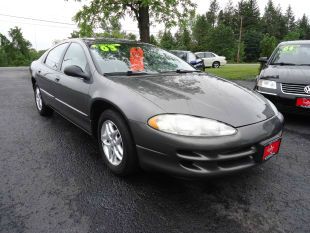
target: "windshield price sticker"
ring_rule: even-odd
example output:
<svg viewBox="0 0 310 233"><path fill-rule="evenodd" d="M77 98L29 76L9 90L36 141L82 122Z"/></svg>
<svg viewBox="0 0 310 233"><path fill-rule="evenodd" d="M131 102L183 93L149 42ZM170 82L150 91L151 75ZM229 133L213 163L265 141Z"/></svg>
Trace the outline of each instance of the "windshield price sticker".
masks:
<svg viewBox="0 0 310 233"><path fill-rule="evenodd" d="M121 45L119 44L94 44L96 45L92 45L91 48L99 49L100 51L107 52L115 52L119 50L119 48L117 48Z"/></svg>
<svg viewBox="0 0 310 233"><path fill-rule="evenodd" d="M299 45L289 45L285 46L281 48L282 52L287 53L292 53L296 52L297 48L299 48Z"/></svg>

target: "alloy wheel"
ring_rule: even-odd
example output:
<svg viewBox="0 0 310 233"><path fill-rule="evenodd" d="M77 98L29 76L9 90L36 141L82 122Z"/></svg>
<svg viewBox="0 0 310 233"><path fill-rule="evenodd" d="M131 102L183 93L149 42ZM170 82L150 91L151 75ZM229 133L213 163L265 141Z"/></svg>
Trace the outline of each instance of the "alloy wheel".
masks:
<svg viewBox="0 0 310 233"><path fill-rule="evenodd" d="M102 125L101 130L101 140L104 153L106 157L110 164L117 166L122 162L123 158L123 143L121 135L116 125L110 120L106 120Z"/></svg>
<svg viewBox="0 0 310 233"><path fill-rule="evenodd" d="M43 110L42 109L43 104L42 99L41 93L39 88L37 86L36 88L35 95L36 105L39 111Z"/></svg>

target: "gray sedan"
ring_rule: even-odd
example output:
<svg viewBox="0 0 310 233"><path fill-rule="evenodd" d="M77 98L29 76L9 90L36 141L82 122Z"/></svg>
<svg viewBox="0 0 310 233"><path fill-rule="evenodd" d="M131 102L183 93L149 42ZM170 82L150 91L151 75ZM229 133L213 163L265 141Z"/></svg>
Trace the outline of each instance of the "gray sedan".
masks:
<svg viewBox="0 0 310 233"><path fill-rule="evenodd" d="M168 52L151 45L134 41L107 39L70 39L59 44L50 49L39 59L33 62L30 69L37 111L43 116L49 116L55 111L82 129L96 138L104 161L115 174L126 175L133 173L139 167L149 170L161 171L180 176L203 177L232 173L261 164L279 152L282 134L283 118L272 103L261 95L220 78L197 71L183 60Z"/></svg>

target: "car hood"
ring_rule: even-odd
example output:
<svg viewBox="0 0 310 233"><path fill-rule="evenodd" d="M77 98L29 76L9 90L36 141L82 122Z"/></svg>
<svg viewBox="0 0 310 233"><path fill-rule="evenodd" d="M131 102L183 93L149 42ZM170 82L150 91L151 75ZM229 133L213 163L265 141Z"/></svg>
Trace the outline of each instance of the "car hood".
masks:
<svg viewBox="0 0 310 233"><path fill-rule="evenodd" d="M113 80L126 86L143 96L168 113L186 114L214 119L231 125L235 127L239 127L256 123L267 119L275 115L268 101L262 96L250 90L246 89L226 80L216 77L203 74L181 74L179 75L165 75L137 77L115 78Z"/></svg>
<svg viewBox="0 0 310 233"><path fill-rule="evenodd" d="M285 66L273 65L269 65L268 67L263 70L262 71L260 77L263 78L268 78L275 79L277 82L277 78L280 82L286 83L303 84L310 84L310 66Z"/></svg>

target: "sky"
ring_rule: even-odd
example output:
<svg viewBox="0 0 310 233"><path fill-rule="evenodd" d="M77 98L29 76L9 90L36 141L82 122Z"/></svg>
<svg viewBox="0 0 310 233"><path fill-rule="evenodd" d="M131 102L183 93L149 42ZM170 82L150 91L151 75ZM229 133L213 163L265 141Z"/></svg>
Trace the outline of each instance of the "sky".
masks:
<svg viewBox="0 0 310 233"><path fill-rule="evenodd" d="M52 46L55 40L61 40L69 37L71 32L77 28L72 19L74 15L83 5L87 3L88 0L79 2L72 0L67 1L63 0L0 0L0 33L7 36L9 29L15 26L22 28L23 36L32 43L32 47L38 50L46 49ZM273 0L276 5L280 4L281 8L285 11L289 4L291 5L296 17L300 18L304 13L310 17L310 5L309 0ZM137 24L129 19L124 19L122 22L122 29L138 35ZM208 10L211 0L193 0L197 5L197 12L201 14L205 13ZM61 22L66 24L58 24L11 17L9 16L15 16ZM258 4L262 13L268 0L258 0ZM151 28L151 33L156 34L162 27L159 26ZM228 1L229 0L219 0L221 8L224 8ZM238 0L232 0L234 4L237 4Z"/></svg>

